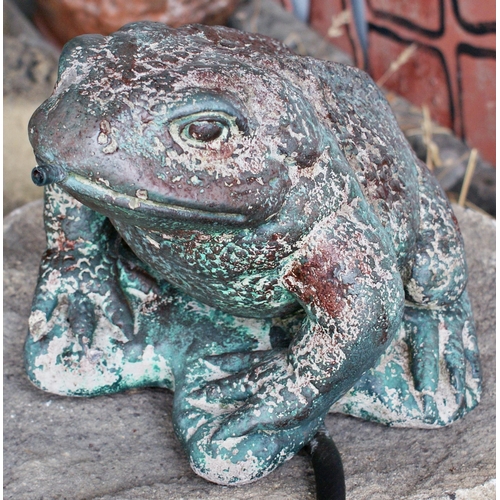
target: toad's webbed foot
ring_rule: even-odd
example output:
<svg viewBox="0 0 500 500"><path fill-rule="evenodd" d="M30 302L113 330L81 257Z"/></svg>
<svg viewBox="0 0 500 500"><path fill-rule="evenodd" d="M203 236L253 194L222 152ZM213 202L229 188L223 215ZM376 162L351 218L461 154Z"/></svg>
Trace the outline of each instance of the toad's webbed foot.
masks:
<svg viewBox="0 0 500 500"><path fill-rule="evenodd" d="M60 328L65 328L60 320L64 316L72 333L82 346L91 344L94 332L101 316L105 317L127 339L133 335L133 315L125 296L119 285L116 260L109 248L94 250L90 248L74 251L56 252L48 250L43 257L30 318L30 333L34 340L38 341L51 334L56 324L60 324Z"/></svg>
<svg viewBox="0 0 500 500"><path fill-rule="evenodd" d="M70 259L59 255L54 258L49 254L44 258L30 317L30 332L25 345L26 368L31 381L44 390L63 395L83 395L88 396L116 392L129 388L153 385L168 385L172 378L170 369L155 339L162 327L155 314L166 309L169 295L157 293L159 286L145 287L144 278L139 271L127 267L114 256L104 252L92 257L81 258L74 268Z"/></svg>

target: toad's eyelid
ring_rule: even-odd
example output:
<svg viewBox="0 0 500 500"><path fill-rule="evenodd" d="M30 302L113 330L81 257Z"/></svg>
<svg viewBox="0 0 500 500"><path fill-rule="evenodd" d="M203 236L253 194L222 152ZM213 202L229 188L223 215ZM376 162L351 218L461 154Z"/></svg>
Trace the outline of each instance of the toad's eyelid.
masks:
<svg viewBox="0 0 500 500"><path fill-rule="evenodd" d="M231 128L234 127L238 127L236 118L224 112L216 111L203 112L193 113L170 120L170 126L181 129L194 123L201 122L217 122L223 127Z"/></svg>

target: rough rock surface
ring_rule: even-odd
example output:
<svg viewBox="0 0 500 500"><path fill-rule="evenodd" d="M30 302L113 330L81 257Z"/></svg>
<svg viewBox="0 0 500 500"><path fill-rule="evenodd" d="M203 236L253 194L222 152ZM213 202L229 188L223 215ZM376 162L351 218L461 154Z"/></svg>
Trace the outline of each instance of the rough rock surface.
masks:
<svg viewBox="0 0 500 500"><path fill-rule="evenodd" d="M3 40L4 44L3 59L4 65L3 110L4 128L3 132L4 190L3 208L5 213L40 196L40 191L31 181L30 171L36 163L28 137L28 121L35 110L51 93L56 77L58 52L42 39L40 35L12 1L4 0Z"/></svg>
<svg viewBox="0 0 500 500"><path fill-rule="evenodd" d="M22 351L31 299L36 279L39 257L44 247L40 202L33 202L11 213L5 220L4 238L4 500L17 500L100 500L219 499L313 499L315 494L312 470L307 455L299 455L262 481L237 488L223 487L208 483L191 472L187 459L174 436L170 416L173 395L165 390L144 390L91 399L65 398L41 392L29 383L23 371ZM456 208L457 214L465 237L470 271L469 290L476 320L484 374L484 393L480 406L464 419L447 428L439 430L393 429L340 415L329 415L326 423L343 457L347 481L348 500L409 500L489 500L495 498L495 296L495 226L492 220L474 212Z"/></svg>

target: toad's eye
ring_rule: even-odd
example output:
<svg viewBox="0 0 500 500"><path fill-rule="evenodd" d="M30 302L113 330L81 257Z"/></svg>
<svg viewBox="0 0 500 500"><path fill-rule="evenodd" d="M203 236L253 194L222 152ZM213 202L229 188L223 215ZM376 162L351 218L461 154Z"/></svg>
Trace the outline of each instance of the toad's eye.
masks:
<svg viewBox="0 0 500 500"><path fill-rule="evenodd" d="M231 138L241 134L236 117L232 116L225 112L219 111L206 111L192 114L173 119L170 124L170 132L173 138L180 146L185 145L196 148L202 148L209 147L212 151L217 149Z"/></svg>
<svg viewBox="0 0 500 500"><path fill-rule="evenodd" d="M201 121L197 121L186 126L182 131L182 133L186 138L208 143L217 139L223 134L224 128L224 124L213 120L205 120Z"/></svg>

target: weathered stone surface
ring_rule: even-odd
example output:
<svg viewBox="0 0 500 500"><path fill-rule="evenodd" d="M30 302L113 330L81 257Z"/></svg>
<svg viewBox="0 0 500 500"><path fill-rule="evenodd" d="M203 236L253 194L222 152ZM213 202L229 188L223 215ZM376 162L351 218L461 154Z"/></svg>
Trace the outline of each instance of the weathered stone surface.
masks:
<svg viewBox="0 0 500 500"><path fill-rule="evenodd" d="M27 329L27 319L36 277L39 257L44 247L40 202L35 202L15 211L5 219L4 344L4 498L29 500L50 499L138 500L211 498L218 499L314 499L314 481L307 455L297 456L261 482L236 488L212 485L192 473L186 458L174 436L170 418L172 395L166 390L144 390L91 399L65 398L41 392L30 384L24 374L22 348ZM493 221L476 213L456 208L465 238L470 272L469 290L476 320L484 374L484 391L481 405L463 420L442 430L393 429L339 415L329 415L326 423L343 457L347 480L348 498L359 500L391 500L395 498L408 500L491 499L495 498L495 406L495 296L495 229Z"/></svg>
<svg viewBox="0 0 500 500"><path fill-rule="evenodd" d="M366 74L352 67L298 56L275 40L221 26L190 25L175 30L161 23L139 22L126 25L112 36L77 37L65 47L60 58L57 88L31 118L29 134L39 165L33 172L34 183L46 186L48 252L41 266L25 352L27 376L41 389L63 396L96 396L145 387L175 388L172 423L196 473L208 480L223 485L245 484L264 477L301 450L313 438L334 401L333 410L394 426L436 427L450 424L478 405L480 388L479 355L468 294L462 294L467 282L464 248L448 204L436 181L415 158L380 90ZM129 249L116 248L114 227Z"/></svg>

